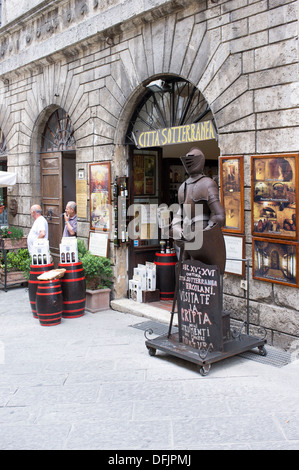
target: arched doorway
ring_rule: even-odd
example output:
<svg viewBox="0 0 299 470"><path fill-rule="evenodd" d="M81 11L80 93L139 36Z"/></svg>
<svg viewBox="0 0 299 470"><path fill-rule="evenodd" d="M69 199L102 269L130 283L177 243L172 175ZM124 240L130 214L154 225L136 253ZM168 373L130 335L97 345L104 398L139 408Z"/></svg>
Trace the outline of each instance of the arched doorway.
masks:
<svg viewBox="0 0 299 470"><path fill-rule="evenodd" d="M44 214L47 218L49 226L49 240L51 252L56 263L59 261L59 245L61 241L63 226L63 214L66 203L71 200L76 200L76 173L75 169L76 157L76 144L74 136L74 130L69 115L61 108L53 112L46 124L42 136L40 156L41 180L41 200Z"/></svg>
<svg viewBox="0 0 299 470"><path fill-rule="evenodd" d="M147 261L153 261L156 252L159 248L159 239L160 233L151 221L151 214L147 217L148 223L142 223L142 217L138 218L140 205L159 205L163 203L170 205L177 201L177 192L180 185L185 179L185 172L180 157L188 152L191 147L199 146L206 156L206 172L212 177L218 178L218 159L220 152L217 141L217 136L215 122L209 105L198 88L186 80L179 77L163 76L156 80L149 82L145 88L145 93L132 114L126 135L126 143L129 148L129 160L130 206L134 208L134 223L136 223L136 238L130 241L129 264L129 275L132 276L133 268ZM204 130L207 123L209 127L209 132Z"/></svg>

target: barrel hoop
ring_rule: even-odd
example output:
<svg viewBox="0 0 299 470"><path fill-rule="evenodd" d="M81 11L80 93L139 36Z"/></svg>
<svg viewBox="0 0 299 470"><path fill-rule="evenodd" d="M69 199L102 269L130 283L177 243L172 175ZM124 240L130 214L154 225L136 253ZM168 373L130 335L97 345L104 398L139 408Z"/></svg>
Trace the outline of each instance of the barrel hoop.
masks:
<svg viewBox="0 0 299 470"><path fill-rule="evenodd" d="M62 311L58 311L60 312L46 313L38 313L39 318L41 315L42 317L46 316L50 316L52 317L61 315L64 312ZM52 318L48 320L46 319L42 320L44 321L51 321Z"/></svg>
<svg viewBox="0 0 299 470"><path fill-rule="evenodd" d="M59 292L41 293L37 292L37 295L44 296L49 296L49 295L53 296L53 294L62 294L62 291L57 291Z"/></svg>
<svg viewBox="0 0 299 470"><path fill-rule="evenodd" d="M72 301L63 301L64 304L73 304L83 302L87 301L86 300L86 298L84 298L84 299Z"/></svg>
<svg viewBox="0 0 299 470"><path fill-rule="evenodd" d="M85 277L81 277L83 278L68 279L60 279L61 282L73 282L77 281L76 282L78 281L85 280Z"/></svg>
<svg viewBox="0 0 299 470"><path fill-rule="evenodd" d="M82 272L83 270L83 268L79 269L73 270L66 270L65 274L70 273Z"/></svg>
<svg viewBox="0 0 299 470"><path fill-rule="evenodd" d="M64 311L64 314L74 312L80 312L85 309L83 308L85 307L83 307L79 309L67 310Z"/></svg>
<svg viewBox="0 0 299 470"><path fill-rule="evenodd" d="M160 292L160 294L168 295L173 294L175 293L173 292Z"/></svg>
<svg viewBox="0 0 299 470"><path fill-rule="evenodd" d="M82 265L82 262L79 262L75 263L59 263L59 266L63 267L70 266L77 266Z"/></svg>
<svg viewBox="0 0 299 470"><path fill-rule="evenodd" d="M175 257L177 256L176 253L156 253L155 256L162 257L175 256Z"/></svg>
<svg viewBox="0 0 299 470"><path fill-rule="evenodd" d="M40 270L40 266L42 266L46 268L47 267L52 267L55 265L52 263L45 265L32 265L29 267L33 269L37 269L39 268Z"/></svg>
<svg viewBox="0 0 299 470"><path fill-rule="evenodd" d="M56 285L50 285L52 284L48 285L44 286L45 285L40 285L38 286L38 290L41 289L59 289L61 287L60 283Z"/></svg>
<svg viewBox="0 0 299 470"><path fill-rule="evenodd" d="M155 260L154 264L160 266L174 266L178 263L174 262L166 263L160 262L156 262Z"/></svg>
<svg viewBox="0 0 299 470"><path fill-rule="evenodd" d="M70 319L75 318L81 317L84 316L84 311L82 314L78 315L66 315L65 313L61 316L64 318Z"/></svg>

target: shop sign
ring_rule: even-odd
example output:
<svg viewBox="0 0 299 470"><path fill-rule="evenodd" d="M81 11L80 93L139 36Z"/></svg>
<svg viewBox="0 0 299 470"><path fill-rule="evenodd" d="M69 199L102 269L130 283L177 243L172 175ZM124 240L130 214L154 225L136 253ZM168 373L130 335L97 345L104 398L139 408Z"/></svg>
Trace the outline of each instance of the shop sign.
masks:
<svg viewBox="0 0 299 470"><path fill-rule="evenodd" d="M196 260L186 260L182 265L179 277L178 314L179 333L181 342L196 349L207 351L209 349L215 351L222 351L222 325L221 302L220 277L219 267L215 265L207 265Z"/></svg>
<svg viewBox="0 0 299 470"><path fill-rule="evenodd" d="M159 147L163 146L197 142L217 139L217 135L215 129L211 120L206 121L182 126L178 126L143 132L137 131L133 133L134 141L138 149L153 147Z"/></svg>

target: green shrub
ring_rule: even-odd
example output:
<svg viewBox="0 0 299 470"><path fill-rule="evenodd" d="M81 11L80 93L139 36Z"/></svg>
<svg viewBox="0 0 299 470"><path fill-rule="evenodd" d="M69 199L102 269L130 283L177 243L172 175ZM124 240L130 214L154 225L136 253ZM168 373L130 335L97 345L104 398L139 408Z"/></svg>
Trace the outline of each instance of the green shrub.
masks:
<svg viewBox="0 0 299 470"><path fill-rule="evenodd" d="M16 240L17 240L21 239L24 235L23 231L21 228L17 227L3 227L1 230L1 237L4 238L10 238Z"/></svg>
<svg viewBox="0 0 299 470"><path fill-rule="evenodd" d="M88 252L88 250L85 245L83 241L81 239L77 239L78 253L78 257L81 262L82 257Z"/></svg>
<svg viewBox="0 0 299 470"><path fill-rule="evenodd" d="M111 263L110 259L103 257L96 256L87 251L81 258L82 265L85 273L86 283L86 287L92 290L104 288L110 288L112 284L113 280L113 272L111 267Z"/></svg>
<svg viewBox="0 0 299 470"><path fill-rule="evenodd" d="M29 264L29 269L30 271L30 266L31 258L28 249L20 249L17 251L12 250L6 252L7 271L21 271L25 273L28 269L28 262ZM5 261L2 255L1 262L1 266L4 270L5 265ZM29 274L28 273L28 277L27 280L29 278Z"/></svg>

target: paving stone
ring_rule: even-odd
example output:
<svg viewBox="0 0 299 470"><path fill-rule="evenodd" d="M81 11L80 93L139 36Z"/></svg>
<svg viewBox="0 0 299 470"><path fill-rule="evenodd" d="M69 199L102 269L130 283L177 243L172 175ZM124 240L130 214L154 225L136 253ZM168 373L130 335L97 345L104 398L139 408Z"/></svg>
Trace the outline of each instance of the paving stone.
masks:
<svg viewBox="0 0 299 470"><path fill-rule="evenodd" d="M149 320L127 313L110 310L101 315L86 315L78 320L64 322L59 328L44 329L32 316L27 304L27 295L21 287L4 293L0 291L0 304L9 304L9 312L1 313L0 340L4 346L3 362L0 366L0 449L49 449L74 450L78 449L143 450L251 450L255 449L294 450L299 448L299 440L298 359L280 368L237 356L213 364L208 376L202 378L196 365L160 352L154 357L149 356L145 343L144 331L133 326Z"/></svg>

